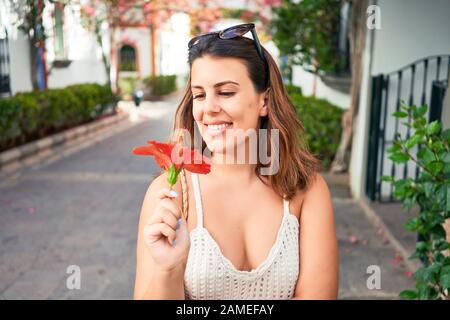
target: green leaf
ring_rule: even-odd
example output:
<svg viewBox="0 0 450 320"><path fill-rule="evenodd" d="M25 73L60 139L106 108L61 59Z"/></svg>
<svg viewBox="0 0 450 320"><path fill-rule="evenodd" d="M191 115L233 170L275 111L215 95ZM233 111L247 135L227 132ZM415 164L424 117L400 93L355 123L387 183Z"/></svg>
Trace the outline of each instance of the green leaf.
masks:
<svg viewBox="0 0 450 320"><path fill-rule="evenodd" d="M416 250L421 251L425 251L429 248L428 247L427 243L423 241L420 241L416 243Z"/></svg>
<svg viewBox="0 0 450 320"><path fill-rule="evenodd" d="M450 142L450 128L447 129L442 132L442 137L448 142Z"/></svg>
<svg viewBox="0 0 450 320"><path fill-rule="evenodd" d="M450 163L450 152L446 151L448 152L443 153L442 156L441 155L443 161L447 163Z"/></svg>
<svg viewBox="0 0 450 320"><path fill-rule="evenodd" d="M424 189L426 197L430 197L433 191L433 187L434 187L433 183L429 182L425 182L427 183L424 183Z"/></svg>
<svg viewBox="0 0 450 320"><path fill-rule="evenodd" d="M438 250L443 251L449 249L450 249L449 244L444 240L446 239L442 239L442 241L436 245L435 244L436 250Z"/></svg>
<svg viewBox="0 0 450 320"><path fill-rule="evenodd" d="M431 146L432 150L433 150L437 153L438 153L444 150L445 147L443 143L442 142L438 140L439 141L434 141Z"/></svg>
<svg viewBox="0 0 450 320"><path fill-rule="evenodd" d="M446 209L448 205L448 200L447 202L449 189L450 186L445 184L437 184L437 188L435 193L436 199L436 201L440 204L443 211L446 211Z"/></svg>
<svg viewBox="0 0 450 320"><path fill-rule="evenodd" d="M444 167L444 163L440 161L432 161L434 162L430 162L426 167L432 174L436 176L440 174Z"/></svg>
<svg viewBox="0 0 450 320"><path fill-rule="evenodd" d="M428 280L434 283L438 282L439 280L439 274L442 265L439 263L435 263L428 267L429 274L429 278Z"/></svg>
<svg viewBox="0 0 450 320"><path fill-rule="evenodd" d="M427 125L426 129L427 135L432 135L438 133L441 128L441 125L439 121L437 120L435 120Z"/></svg>
<svg viewBox="0 0 450 320"><path fill-rule="evenodd" d="M444 290L450 288L450 274L448 273L441 273L439 281L441 286Z"/></svg>
<svg viewBox="0 0 450 320"><path fill-rule="evenodd" d="M446 188L446 203L445 210L446 212L450 211L450 184L448 184Z"/></svg>
<svg viewBox="0 0 450 320"><path fill-rule="evenodd" d="M407 149L411 149L413 147L417 144L420 143L423 138L423 135L417 134L415 134L407 140L405 144L405 146Z"/></svg>
<svg viewBox="0 0 450 320"><path fill-rule="evenodd" d="M408 300L412 300L417 299L418 295L418 293L414 290L405 290L401 292L400 293L399 295L401 299Z"/></svg>
<svg viewBox="0 0 450 320"><path fill-rule="evenodd" d="M418 285L418 299L423 300L429 299L430 293L430 289L426 283L420 283L422 284Z"/></svg>
<svg viewBox="0 0 450 320"><path fill-rule="evenodd" d="M403 203L403 207L408 210L413 207L416 203L417 199L417 194L415 194L411 197L408 197L404 199Z"/></svg>
<svg viewBox="0 0 450 320"><path fill-rule="evenodd" d="M414 231L416 231L418 229L420 222L419 218L415 217L410 219L409 219L404 226L407 230Z"/></svg>
<svg viewBox="0 0 450 320"><path fill-rule="evenodd" d="M400 111L395 111L397 112L393 112L392 115L393 116L399 118L404 118L408 116L408 113Z"/></svg>
<svg viewBox="0 0 450 320"><path fill-rule="evenodd" d="M395 144L393 145L387 149L387 151L389 154L399 152L397 151L401 151L401 147L397 144Z"/></svg>
<svg viewBox="0 0 450 320"><path fill-rule="evenodd" d="M403 163L407 162L410 158L409 155L403 152L397 152L390 155L389 158L390 159L396 163Z"/></svg>
<svg viewBox="0 0 450 320"><path fill-rule="evenodd" d="M431 233L432 233L438 237L441 238L445 238L446 236L446 232L442 225L440 224L438 224L431 229Z"/></svg>
<svg viewBox="0 0 450 320"><path fill-rule="evenodd" d="M393 177L389 176L382 176L381 179L381 181L388 182L392 182L394 181Z"/></svg>
<svg viewBox="0 0 450 320"><path fill-rule="evenodd" d="M450 174L450 162L449 162L445 164L444 167L444 173L446 174Z"/></svg>
<svg viewBox="0 0 450 320"><path fill-rule="evenodd" d="M430 162L435 160L435 157L432 151L427 147L424 147L420 148L417 154L418 159L422 161L425 165L429 163Z"/></svg>
<svg viewBox="0 0 450 320"><path fill-rule="evenodd" d="M413 116L414 118L418 118L424 115L427 111L427 105L423 105L421 106L413 112Z"/></svg>

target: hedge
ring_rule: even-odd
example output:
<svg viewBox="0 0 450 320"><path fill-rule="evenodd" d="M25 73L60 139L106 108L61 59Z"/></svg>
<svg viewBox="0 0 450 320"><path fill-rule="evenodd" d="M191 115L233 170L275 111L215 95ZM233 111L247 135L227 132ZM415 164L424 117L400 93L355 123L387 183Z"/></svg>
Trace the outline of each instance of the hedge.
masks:
<svg viewBox="0 0 450 320"><path fill-rule="evenodd" d="M336 151L339 145L342 130L341 125L341 120L344 110L336 106L325 100L312 97L306 97L296 92L295 88L291 87L288 90L291 100L296 107L297 113L305 128L306 141L311 152L317 156L322 162L324 169L328 169L333 161Z"/></svg>
<svg viewBox="0 0 450 320"><path fill-rule="evenodd" d="M150 76L143 79L144 84L148 87L151 96L160 96L171 93L177 89L176 80L176 75L159 75L157 76Z"/></svg>
<svg viewBox="0 0 450 320"><path fill-rule="evenodd" d="M77 84L61 89L51 89L47 90L18 93L13 97L10 98L0 99L0 151L44 136L50 133L55 132L83 123L91 121L101 116L109 109L115 110L115 100L112 92L109 86L104 86L97 84Z"/></svg>

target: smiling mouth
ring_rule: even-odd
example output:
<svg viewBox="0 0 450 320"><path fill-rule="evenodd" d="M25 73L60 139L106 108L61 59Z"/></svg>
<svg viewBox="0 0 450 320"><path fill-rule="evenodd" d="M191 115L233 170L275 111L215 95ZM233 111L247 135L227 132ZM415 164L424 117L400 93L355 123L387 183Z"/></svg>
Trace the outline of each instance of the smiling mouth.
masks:
<svg viewBox="0 0 450 320"><path fill-rule="evenodd" d="M223 133L224 131L233 127L233 123L229 122L230 123L212 124L203 124L204 126L207 130L206 130L209 134L213 136L219 134Z"/></svg>

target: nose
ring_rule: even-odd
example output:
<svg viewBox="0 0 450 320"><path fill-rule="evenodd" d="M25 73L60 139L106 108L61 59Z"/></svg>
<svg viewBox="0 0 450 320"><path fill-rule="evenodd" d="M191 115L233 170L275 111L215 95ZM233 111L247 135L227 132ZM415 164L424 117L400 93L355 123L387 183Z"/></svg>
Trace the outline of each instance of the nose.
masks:
<svg viewBox="0 0 450 320"><path fill-rule="evenodd" d="M205 99L204 110L205 113L216 113L220 111L221 109L218 100L213 94L208 94Z"/></svg>

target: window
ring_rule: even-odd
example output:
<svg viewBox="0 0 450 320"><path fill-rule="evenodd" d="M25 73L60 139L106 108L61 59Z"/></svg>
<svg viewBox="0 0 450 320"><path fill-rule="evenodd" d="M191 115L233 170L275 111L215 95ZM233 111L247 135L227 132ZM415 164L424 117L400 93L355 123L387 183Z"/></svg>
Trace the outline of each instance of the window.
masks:
<svg viewBox="0 0 450 320"><path fill-rule="evenodd" d="M130 45L123 45L120 50L120 71L136 71L136 51L134 47Z"/></svg>
<svg viewBox="0 0 450 320"><path fill-rule="evenodd" d="M0 98L6 96L11 96L10 77L10 66L9 51L8 38L7 33L5 28L0 27Z"/></svg>
<svg viewBox="0 0 450 320"><path fill-rule="evenodd" d="M64 44L64 7L56 3L55 8L54 14L55 28L55 44L54 42L55 50L55 59L58 60L62 60L66 59L65 49Z"/></svg>

